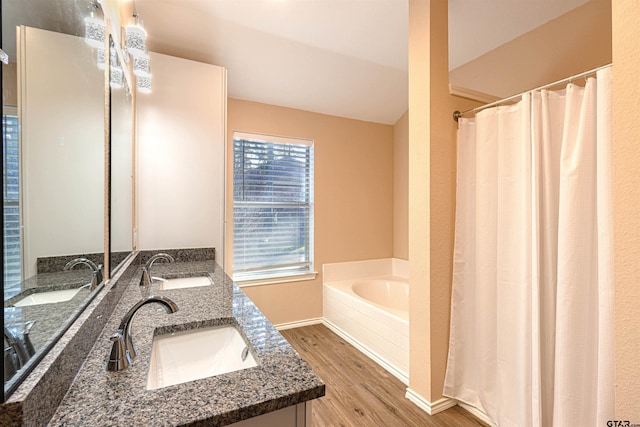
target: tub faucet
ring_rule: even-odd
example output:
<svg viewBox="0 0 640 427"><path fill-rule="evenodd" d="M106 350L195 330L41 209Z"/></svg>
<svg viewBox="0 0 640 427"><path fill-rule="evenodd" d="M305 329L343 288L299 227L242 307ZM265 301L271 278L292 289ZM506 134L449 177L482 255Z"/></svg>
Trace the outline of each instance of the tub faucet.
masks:
<svg viewBox="0 0 640 427"><path fill-rule="evenodd" d="M77 258L70 261L63 267L63 271L68 271L72 269L76 266L81 264L87 266L91 269L92 273L92 278L91 282L90 290L96 289L97 285L103 281L102 265L97 265L92 261L86 258Z"/></svg>
<svg viewBox="0 0 640 427"><path fill-rule="evenodd" d="M142 268L142 280L140 284L141 286L148 287L152 284L151 268L154 263L159 260L163 260L163 261L172 263L176 261L172 256L166 253L159 253L152 256Z"/></svg>
<svg viewBox="0 0 640 427"><path fill-rule="evenodd" d="M126 369L136 357L136 352L130 332L132 319L136 312L144 305L155 302L163 304L168 314L178 312L178 308L174 301L164 296L151 296L140 300L128 311L122 319L119 328L116 332L110 339L113 343L107 369L114 372Z"/></svg>

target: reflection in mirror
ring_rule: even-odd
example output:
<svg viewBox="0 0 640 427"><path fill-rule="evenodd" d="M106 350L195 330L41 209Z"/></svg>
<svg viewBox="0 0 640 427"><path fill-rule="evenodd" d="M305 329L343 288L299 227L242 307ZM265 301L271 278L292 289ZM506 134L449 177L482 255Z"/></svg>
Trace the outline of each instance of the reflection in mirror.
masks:
<svg viewBox="0 0 640 427"><path fill-rule="evenodd" d="M112 276L117 267L132 250L132 207L133 139L133 119L131 90L128 86L126 78L118 79L114 78L114 65L112 60L110 76L111 84L110 122L111 154L110 171L111 189L110 224L110 239L111 253L110 260ZM110 38L112 49L116 48Z"/></svg>
<svg viewBox="0 0 640 427"><path fill-rule="evenodd" d="M9 54L10 63L3 66L3 129L4 207L5 252L3 259L4 327L4 349L3 366L5 399L77 316L95 292L102 277L104 226L104 74L96 65L96 50L84 41L84 19L90 12L91 1L39 0L2 0L2 49Z"/></svg>

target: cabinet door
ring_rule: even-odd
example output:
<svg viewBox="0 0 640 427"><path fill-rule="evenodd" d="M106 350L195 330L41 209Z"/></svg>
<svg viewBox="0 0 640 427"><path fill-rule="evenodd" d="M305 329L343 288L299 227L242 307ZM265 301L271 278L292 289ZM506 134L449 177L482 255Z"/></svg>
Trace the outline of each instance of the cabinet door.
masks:
<svg viewBox="0 0 640 427"><path fill-rule="evenodd" d="M230 427L312 427L311 416L311 408L312 400L307 402L285 408L256 417L236 423L230 425Z"/></svg>

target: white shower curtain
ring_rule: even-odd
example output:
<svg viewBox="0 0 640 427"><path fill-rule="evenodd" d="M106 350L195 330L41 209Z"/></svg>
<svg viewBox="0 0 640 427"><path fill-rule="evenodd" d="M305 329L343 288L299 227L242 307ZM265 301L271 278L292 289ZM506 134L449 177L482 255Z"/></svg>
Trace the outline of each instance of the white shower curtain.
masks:
<svg viewBox="0 0 640 427"><path fill-rule="evenodd" d="M607 68L588 79L584 88L570 83L564 91L528 92L516 105L482 110L474 119L460 119L458 132L457 199L450 342L444 394L476 407L498 426L604 426L614 415L613 311L611 165L611 69Z"/></svg>

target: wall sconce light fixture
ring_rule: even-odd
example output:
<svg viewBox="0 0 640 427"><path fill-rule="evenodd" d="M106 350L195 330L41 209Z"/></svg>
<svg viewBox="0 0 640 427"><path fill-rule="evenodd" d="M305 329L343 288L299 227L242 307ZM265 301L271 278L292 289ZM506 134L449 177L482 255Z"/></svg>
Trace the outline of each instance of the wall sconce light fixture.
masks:
<svg viewBox="0 0 640 427"><path fill-rule="evenodd" d="M100 70L104 70L106 66L105 61L105 52L104 48L100 48L102 49L97 49L96 54L97 58L96 63L97 61L97 65Z"/></svg>
<svg viewBox="0 0 640 427"><path fill-rule="evenodd" d="M122 67L118 64L112 64L109 71L110 77L110 86L113 88L122 88L124 85L124 73Z"/></svg>
<svg viewBox="0 0 640 427"><path fill-rule="evenodd" d="M149 93L152 91L151 88L151 76L137 76L137 88L139 92L144 93Z"/></svg>
<svg viewBox="0 0 640 427"><path fill-rule="evenodd" d="M97 65L100 70L105 70L105 52L104 48L99 48L101 49L97 49ZM114 47L110 47L110 64L113 64L115 66L119 66L119 61L117 53Z"/></svg>
<svg viewBox="0 0 640 427"><path fill-rule="evenodd" d="M149 56L146 52L145 54L133 57L133 73L138 77L150 77L150 71Z"/></svg>
<svg viewBox="0 0 640 427"><path fill-rule="evenodd" d="M134 13L133 20L125 29L125 50L134 57L137 57L142 55L146 55L146 31L144 30L142 21L136 13Z"/></svg>
<svg viewBox="0 0 640 427"><path fill-rule="evenodd" d="M99 5L96 1L91 4L91 9L90 16L85 18L85 39L86 43L95 48L104 48L105 40L105 25L104 20L96 16L96 11L99 9Z"/></svg>
<svg viewBox="0 0 640 427"><path fill-rule="evenodd" d="M124 45L126 52L132 56L132 66L133 72L136 77L136 82L137 90L142 93L147 93L151 92L151 85L150 62L146 44L146 32L144 29L143 23L138 14L134 12L132 20L125 30Z"/></svg>

